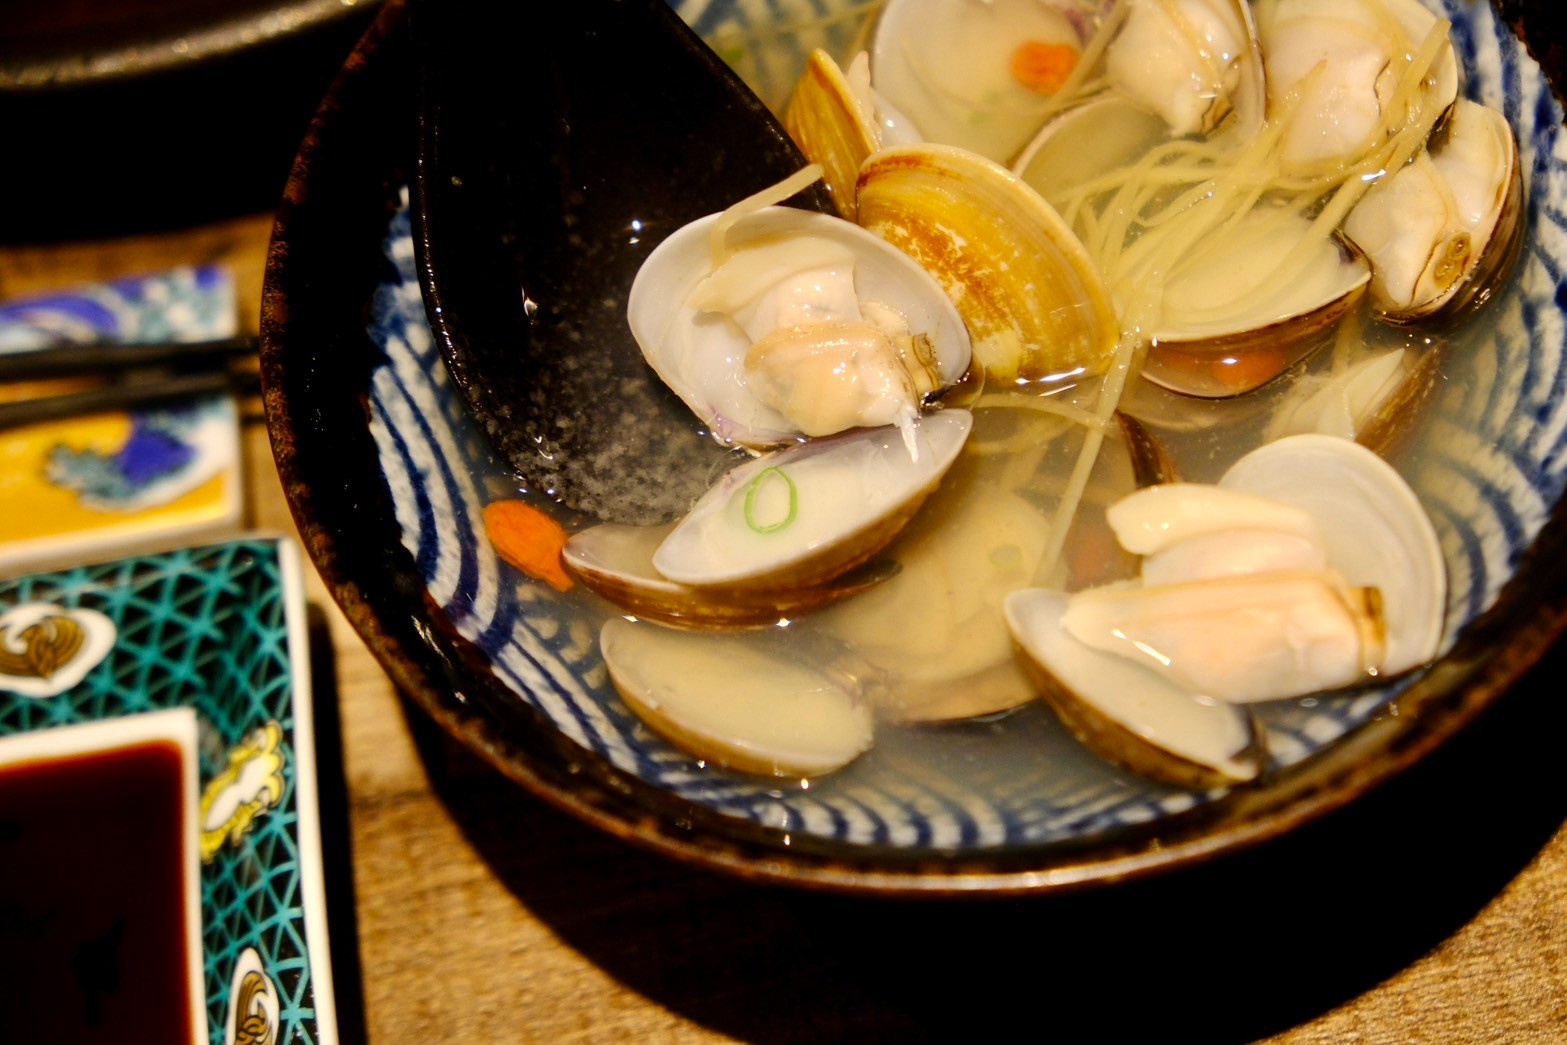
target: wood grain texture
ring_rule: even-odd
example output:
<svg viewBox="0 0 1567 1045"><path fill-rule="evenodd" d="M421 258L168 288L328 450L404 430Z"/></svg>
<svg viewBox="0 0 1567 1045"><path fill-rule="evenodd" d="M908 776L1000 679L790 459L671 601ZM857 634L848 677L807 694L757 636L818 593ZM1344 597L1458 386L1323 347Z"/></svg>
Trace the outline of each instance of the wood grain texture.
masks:
<svg viewBox="0 0 1567 1045"><path fill-rule="evenodd" d="M336 949L358 959L354 977L340 984L350 1042L363 1030L371 1042L900 1042L988 1040L1010 1032L1041 1040L1251 1042L1292 1045L1567 1041L1567 796L1556 769L1563 726L1560 653L1448 747L1363 801L1272 844L1147 882L1037 900L969 903L859 900L752 886L633 848L575 821L502 779L404 703L307 565L308 594L326 625L318 692L337 703L341 740L323 745L324 770L346 783L348 836L337 839ZM261 216L142 239L0 249L0 296L194 261L225 261L239 278L244 327L254 331L270 218ZM291 533L294 525L271 461L265 429L252 404L244 435L250 484L246 526Z"/></svg>

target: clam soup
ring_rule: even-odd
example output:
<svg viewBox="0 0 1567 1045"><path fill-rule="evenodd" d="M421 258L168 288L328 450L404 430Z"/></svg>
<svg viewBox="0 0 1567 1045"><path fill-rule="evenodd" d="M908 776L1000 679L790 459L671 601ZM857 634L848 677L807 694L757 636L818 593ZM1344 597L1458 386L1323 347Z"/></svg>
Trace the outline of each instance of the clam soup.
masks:
<svg viewBox="0 0 1567 1045"><path fill-rule="evenodd" d="M709 707L726 701L710 692L691 708L656 682L627 697L638 721L676 746L657 763L759 774L708 803L740 817L806 829L791 794L852 820L858 788L896 778L937 795L1000 795L1001 805L1062 810L1002 816L1004 834L1043 838L1093 825L1070 810L1085 792L1104 795L1107 824L1188 809L1201 791L1296 763L1388 705L1409 672L1445 648L1505 580L1505 568L1476 560L1477 510L1451 480L1473 472L1461 447L1506 423L1481 401L1530 365L1528 261L1536 251L1527 183L1511 206L1522 239L1501 234L1477 285L1419 315L1400 312L1364 278L1334 291L1332 314L1281 335L1161 325L1181 308L1210 317L1232 304L1275 297L1272 288L1216 286L1203 273L1227 265L1190 252L1155 270L1130 264L1208 190L1244 202L1191 227L1185 238L1261 245L1359 201L1339 194L1357 160L1260 160L1236 125L1259 118L1255 86L1179 134L1136 112L1121 168L1160 172L1156 188L1127 179L1049 190L1046 129L1113 95L1120 74L1093 71L1121 31L1134 40L1159 26L1107 30L1079 5L1063 5L1079 54L1056 88L1082 98L1040 97L1037 129L1009 156L925 172L955 144L880 144L861 161L858 199L872 203L856 222L920 262L968 327L972 361L963 376L918 395L919 426L963 414L961 449L918 482L870 543L800 583L731 587L671 580L653 565L665 535L641 533L641 551L596 552L598 564L717 603L717 622L619 598L572 559L573 543L607 521L565 511L544 495L488 480L489 497L522 499L555 514L569 534L566 563L577 584L562 594L539 588L523 602L568 621L574 644L593 643L608 623L623 646L626 627L679 636L680 653L642 657L674 664L673 674L722 677L731 692L748 688L735 663L803 668L804 702L843 727L800 754L773 712L765 738ZM1339 440L1391 465L1398 501L1424 506L1415 530L1430 530L1447 586L1427 590L1437 609L1435 632L1417 661L1347 686L1337 679L1226 712L1218 756L1187 755L1175 773L1138 748L1090 749L1076 738L1085 728L1053 700L1002 607L1018 591L1080 592L1146 586L1147 556L1128 549L1110 518L1118 503L1154 483L1223 488L1236 465L1266 444L1297 438ZM984 194L1007 178L1027 188L1027 202L995 205L1014 226L1043 205L1059 220L1045 236L1103 287L1073 307L1089 331L1111 301L1116 329L1084 335L1085 354L1031 370L990 351L1011 335L984 327L961 307L970 293L937 266L909 200L990 215L967 197L952 203L951 185ZM1403 29L1408 78L1379 94L1388 127L1373 133L1379 163L1409 165L1447 133L1441 19ZM849 10L841 22L773 36L756 25L721 49L782 114L816 45L832 44L849 80L878 23ZM804 479L762 455L795 452L713 444L713 488L732 469L748 469L723 506L735 531L753 543L786 533L818 507ZM1326 277L1283 281L1333 284L1332 271L1371 253L1344 237L1341 215L1282 260ZM1456 74L1455 96L1502 105L1499 64L1520 60L1506 47ZM894 455L923 458L896 425L878 460L830 486L829 502L867 486ZM1264 43L1278 19L1309 16L1283 0L1243 9L1240 24ZM614 664L585 674L609 717L624 716ZM1368 0L1378 26L1403 25L1408 12ZM1527 137L1511 172L1528 171L1537 142ZM850 442L854 434L811 434L799 446ZM1251 766L1236 773L1190 772L1192 763ZM1260 134L1283 135L1266 117L1275 100L1263 93ZM860 708L871 708L874 737L862 743ZM692 431L713 433L713 419L690 412ZM1244 268L1261 268L1269 256L1246 247ZM1174 4L1206 18L1223 4ZM963 829L964 844L988 845L986 831ZM1194 299L1165 298L1164 288L1185 286ZM1145 5L1119 4L1123 23ZM872 826L864 839L896 840ZM1127 291L1159 282L1159 294Z"/></svg>

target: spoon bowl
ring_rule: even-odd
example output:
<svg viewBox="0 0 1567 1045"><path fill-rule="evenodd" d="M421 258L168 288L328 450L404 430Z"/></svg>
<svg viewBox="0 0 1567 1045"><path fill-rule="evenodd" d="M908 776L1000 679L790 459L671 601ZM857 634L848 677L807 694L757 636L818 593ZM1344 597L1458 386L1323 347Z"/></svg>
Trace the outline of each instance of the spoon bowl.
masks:
<svg viewBox="0 0 1567 1045"><path fill-rule="evenodd" d="M646 254L677 228L793 174L807 163L771 112L663 0L576 0L568 5L424 4L412 11L421 64L417 167L412 196L416 265L431 326L456 387L498 453L527 488L601 520L640 524L663 522L681 513L706 487L728 456L645 364L626 323L626 297ZM796 197L795 204L830 212L830 199L819 185Z"/></svg>

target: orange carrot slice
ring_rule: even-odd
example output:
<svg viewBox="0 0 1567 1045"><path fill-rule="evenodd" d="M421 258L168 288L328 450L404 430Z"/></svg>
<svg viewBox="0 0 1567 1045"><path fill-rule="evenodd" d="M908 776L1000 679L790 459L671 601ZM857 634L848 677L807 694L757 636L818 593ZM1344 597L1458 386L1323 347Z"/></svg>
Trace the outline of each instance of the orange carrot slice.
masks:
<svg viewBox="0 0 1567 1045"><path fill-rule="evenodd" d="M1030 90L1043 94L1053 94L1062 87L1075 68L1079 59L1079 52L1070 45L1032 40L1020 44L1011 55L1010 73L1017 82Z"/></svg>
<svg viewBox="0 0 1567 1045"><path fill-rule="evenodd" d="M562 566L561 553L568 536L563 526L547 513L522 501L508 500L493 502L483 509L483 518L487 534L497 553L502 559L531 577L546 582L558 591L565 592L575 585Z"/></svg>

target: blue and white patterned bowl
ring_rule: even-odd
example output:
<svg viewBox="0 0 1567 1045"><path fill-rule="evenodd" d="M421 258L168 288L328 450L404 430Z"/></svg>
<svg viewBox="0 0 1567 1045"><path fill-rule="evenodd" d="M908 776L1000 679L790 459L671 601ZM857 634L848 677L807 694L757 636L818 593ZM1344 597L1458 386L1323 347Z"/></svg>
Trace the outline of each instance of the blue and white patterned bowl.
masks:
<svg viewBox="0 0 1567 1045"><path fill-rule="evenodd" d="M1562 628L1561 528L1567 426L1563 215L1567 189L1561 110L1541 69L1489 6L1440 0L1468 73L1467 93L1506 112L1522 145L1530 229L1516 279L1485 310L1476 350L1447 364L1425 440L1397 462L1435 518L1451 576L1446 655L1424 675L1350 701L1295 701L1264 712L1276 770L1264 787L1200 794L1158 786L1108 767L1075 744L1041 705L995 722L896 734L845 771L807 787L727 773L694 761L649 732L613 693L578 598L524 582L498 559L482 532L481 507L517 486L463 408L432 339L415 275L406 188L411 172L409 48L399 4L385 11L336 85L300 153L279 218L265 292L263 357L274 449L310 551L347 612L398 683L452 733L526 786L612 832L699 862L756 877L837 889L912 892L1031 891L1146 874L1273 835L1345 803L1415 761L1466 724L1534 662ZM788 18L788 4L716 0L675 5L773 104L781 99L810 46L843 52L863 5L840 5L844 17L801 18L787 48L750 46Z"/></svg>

